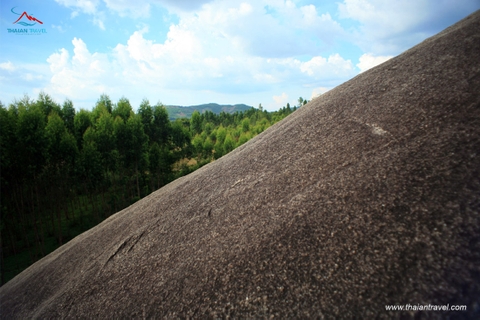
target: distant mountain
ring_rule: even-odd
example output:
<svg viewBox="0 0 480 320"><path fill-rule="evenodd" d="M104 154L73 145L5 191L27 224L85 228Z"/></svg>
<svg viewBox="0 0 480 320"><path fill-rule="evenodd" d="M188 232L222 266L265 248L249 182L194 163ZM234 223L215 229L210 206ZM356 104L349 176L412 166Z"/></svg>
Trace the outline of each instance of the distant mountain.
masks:
<svg viewBox="0 0 480 320"><path fill-rule="evenodd" d="M245 111L250 109L253 107L244 104L226 105L221 105L214 103L210 103L208 104L204 104L192 106L177 106L173 105L165 106L169 115L170 120L174 120L178 118L190 118L193 112L197 109L201 114L208 110L216 114L223 112L230 113Z"/></svg>

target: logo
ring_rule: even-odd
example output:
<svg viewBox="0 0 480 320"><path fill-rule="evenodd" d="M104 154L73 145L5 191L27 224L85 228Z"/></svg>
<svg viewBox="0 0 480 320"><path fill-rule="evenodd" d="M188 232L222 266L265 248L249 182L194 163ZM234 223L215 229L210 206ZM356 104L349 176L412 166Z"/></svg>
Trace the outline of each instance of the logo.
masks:
<svg viewBox="0 0 480 320"><path fill-rule="evenodd" d="M8 33L19 35L34 35L47 34L46 29L42 28L43 29L35 28L31 28L32 27L38 24L43 25L43 22L38 19L32 15L30 15L25 11L22 13L15 12L14 9L18 7L13 7L10 11L14 14L20 16L17 20L12 23L15 25L20 25L25 27L25 28L7 28ZM26 27L30 27L30 28L26 28Z"/></svg>
<svg viewBox="0 0 480 320"><path fill-rule="evenodd" d="M13 24L20 24L24 26L34 26L37 22L41 24L43 24L43 22L32 16L28 15L29 14L25 11L21 14L17 13L13 11L16 7L11 8L11 12L17 15L21 15L20 16ZM25 16L29 21L35 21L32 23L28 23L23 21L19 21Z"/></svg>

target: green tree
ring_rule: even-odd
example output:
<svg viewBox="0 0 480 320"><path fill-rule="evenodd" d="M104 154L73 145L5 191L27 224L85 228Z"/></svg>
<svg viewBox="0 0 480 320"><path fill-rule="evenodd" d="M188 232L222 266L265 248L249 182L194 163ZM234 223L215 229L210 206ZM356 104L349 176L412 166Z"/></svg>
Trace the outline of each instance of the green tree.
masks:
<svg viewBox="0 0 480 320"><path fill-rule="evenodd" d="M291 113L292 111L289 103L287 103L286 109L286 113L287 115Z"/></svg>
<svg viewBox="0 0 480 320"><path fill-rule="evenodd" d="M242 133L239 138L238 141L237 147L238 146L239 146L245 143L251 138L249 134L247 133Z"/></svg>
<svg viewBox="0 0 480 320"><path fill-rule="evenodd" d="M43 92L40 92L36 102L35 103L37 107L41 110L45 117L45 119L49 116L51 112L55 112L60 115L62 111L59 104L58 104L47 94L42 91Z"/></svg>
<svg viewBox="0 0 480 320"><path fill-rule="evenodd" d="M209 158L212 156L212 152L214 147L214 145L210 137L207 137L203 145L203 149L205 157Z"/></svg>
<svg viewBox="0 0 480 320"><path fill-rule="evenodd" d="M72 101L66 100L61 108L48 95L41 93L37 101L32 101L27 96L10 104L8 110L0 103L0 164L2 171L0 178L2 245L6 244L6 252L17 252L24 257L28 251L32 262L43 255L44 242L41 234L58 236L58 242L62 243L62 231L69 239L76 231L64 232L71 222L87 228L100 221L99 213L110 207L116 212L148 192L164 185L176 177L186 173L194 168L186 166L179 170L179 159L195 155L199 167L227 153L293 112L289 105L275 112L262 111L252 108L243 112L214 114L210 111L193 113L192 119L182 119L171 122L161 102L152 107L147 99L143 100L136 115L127 99L122 97L114 106L107 95L102 95L92 111L81 110L76 113ZM103 200L103 208L99 208L99 200ZM67 219L60 219L64 212ZM69 221L69 215L75 219ZM91 213L95 219L90 220Z"/></svg>
<svg viewBox="0 0 480 320"><path fill-rule="evenodd" d="M148 159L147 155L148 145L148 136L144 132L144 131L140 115L133 115L126 121L127 137L127 142L126 140L127 150L126 155L127 165L131 167L135 174L136 179L137 193L139 198L141 197L139 180L140 170L146 169L148 166Z"/></svg>
<svg viewBox="0 0 480 320"><path fill-rule="evenodd" d="M298 100L298 105L297 105L299 109L302 106L307 104L308 102L308 100L306 99L301 98L303 97L299 97Z"/></svg>
<svg viewBox="0 0 480 320"><path fill-rule="evenodd" d="M222 145L223 145L225 139L227 134L227 130L222 126L220 126L217 130L216 137L216 141Z"/></svg>
<svg viewBox="0 0 480 320"><path fill-rule="evenodd" d="M69 180L70 175L74 170L74 163L78 152L75 138L66 128L64 121L55 111L52 111L48 118L48 122L45 128L45 135L47 142L47 155L48 165L45 170L48 179L52 184L48 189L50 202L50 206L55 208L58 226L58 243L63 244L61 214L64 211L66 219L70 219L68 204L68 190L70 189Z"/></svg>
<svg viewBox="0 0 480 320"><path fill-rule="evenodd" d="M223 147L225 154L229 153L231 151L235 148L235 142L231 135L229 134L227 134L226 138L225 138Z"/></svg>
<svg viewBox="0 0 480 320"><path fill-rule="evenodd" d="M114 135L117 148L123 161L125 161L126 156L128 149L127 140L128 142L128 134L129 134L127 129L126 124L120 116L117 116L114 121Z"/></svg>
<svg viewBox="0 0 480 320"><path fill-rule="evenodd" d="M151 142L157 142L160 146L167 145L171 131L171 126L167 111L161 103L157 103L153 109L153 127L152 131L153 141Z"/></svg>
<svg viewBox="0 0 480 320"><path fill-rule="evenodd" d="M24 168L24 172L30 177L34 177L36 174L40 173L43 167L45 160L47 145L44 132L45 130L45 117L42 108L35 104L28 104L26 105L20 105L18 109L18 117L17 134L18 144L17 155L19 160L19 164Z"/></svg>
<svg viewBox="0 0 480 320"><path fill-rule="evenodd" d="M0 101L0 167L1 171L0 178L1 183L0 187L3 192L7 191L7 187L13 183L13 179L16 175L15 167L18 167L16 163L16 151L14 147L17 143L16 135L17 117L18 117L16 108L12 106L8 111Z"/></svg>
<svg viewBox="0 0 480 320"><path fill-rule="evenodd" d="M304 105L304 99L301 97L299 97L298 100L298 107L300 107Z"/></svg>
<svg viewBox="0 0 480 320"><path fill-rule="evenodd" d="M231 130L230 129L230 133L233 139L236 141L238 140L243 131L241 128L237 127L235 128Z"/></svg>
<svg viewBox="0 0 480 320"><path fill-rule="evenodd" d="M101 154L97 149L95 133L93 128L89 127L85 132L83 138L83 146L82 150L80 154L79 165L79 171L82 176L89 182L90 186L94 188L97 184L103 180L102 169L102 159Z"/></svg>
<svg viewBox="0 0 480 320"><path fill-rule="evenodd" d="M192 114L190 122L191 127L191 131L193 135L200 134L202 130L202 120L200 114L196 109Z"/></svg>
<svg viewBox="0 0 480 320"><path fill-rule="evenodd" d="M75 115L74 120L74 134L77 141L77 145L81 150L82 146L82 143L84 135L87 129L92 126L92 119L91 112L90 112L86 110L82 109Z"/></svg>
<svg viewBox="0 0 480 320"><path fill-rule="evenodd" d="M150 147L149 154L149 168L151 175L151 185L152 191L165 185L169 180L169 176L171 173L172 158L170 157L170 153L167 147L159 147L158 143L154 142Z"/></svg>
<svg viewBox="0 0 480 320"><path fill-rule="evenodd" d="M62 158L65 162L65 166L67 170L73 172L75 167L75 162L78 156L78 149L75 137L70 132L66 131L62 137L60 143L60 153Z"/></svg>
<svg viewBox="0 0 480 320"><path fill-rule="evenodd" d="M103 93L97 101L96 106L101 105L103 105L107 111L108 113L112 113L112 106L113 106L112 102L110 98L107 94Z"/></svg>
<svg viewBox="0 0 480 320"><path fill-rule="evenodd" d="M50 166L54 167L59 168L65 155L63 153L64 150L62 150L61 145L62 138L67 134L65 124L62 118L53 110L48 117L48 121L45 130L45 135L47 142L47 156Z"/></svg>
<svg viewBox="0 0 480 320"><path fill-rule="evenodd" d="M192 143L192 145L197 155L201 155L203 152L203 145L204 141L200 135L198 134L193 138Z"/></svg>
<svg viewBox="0 0 480 320"><path fill-rule="evenodd" d="M222 126L220 126L217 130L216 137L216 141L214 145L214 149L215 153L214 152L215 159L217 159L221 157L226 153L224 147L224 142L227 135L227 133L226 129Z"/></svg>
<svg viewBox="0 0 480 320"><path fill-rule="evenodd" d="M205 124L204 129L201 134L205 133L206 136L210 136L212 140L215 140L216 138L216 131L214 134L214 127L212 123L209 122Z"/></svg>
<svg viewBox="0 0 480 320"><path fill-rule="evenodd" d="M112 115L106 111L103 111L95 124L94 137L97 147L97 148L101 155L102 159L102 164L106 174L111 170L113 165L115 164L113 151L116 149L114 130L114 121Z"/></svg>
<svg viewBox="0 0 480 320"><path fill-rule="evenodd" d="M66 99L63 104L62 109L60 114L65 123L65 125L67 129L70 133L74 134L74 120L76 113L72 100Z"/></svg>
<svg viewBox="0 0 480 320"><path fill-rule="evenodd" d="M214 155L215 159L219 159L221 157L225 154L224 146L223 142L221 142L218 140L217 140L214 145Z"/></svg>
<svg viewBox="0 0 480 320"><path fill-rule="evenodd" d="M112 113L113 118L115 118L119 116L126 122L130 117L133 112L133 110L129 101L129 100L124 97L123 97L121 98L120 98L116 105L114 107Z"/></svg>
<svg viewBox="0 0 480 320"><path fill-rule="evenodd" d="M244 132L248 132L250 129L250 120L247 118L246 118L242 120L242 131Z"/></svg>
<svg viewBox="0 0 480 320"><path fill-rule="evenodd" d="M149 136L150 140L153 140L153 109L150 105L149 101L147 99L143 99L138 110L138 114L140 115L144 129L145 133Z"/></svg>
<svg viewBox="0 0 480 320"><path fill-rule="evenodd" d="M191 143L191 138L189 130L182 122L181 119L178 119L172 123L171 126L171 132L172 140L174 147L177 147L183 149L187 148Z"/></svg>

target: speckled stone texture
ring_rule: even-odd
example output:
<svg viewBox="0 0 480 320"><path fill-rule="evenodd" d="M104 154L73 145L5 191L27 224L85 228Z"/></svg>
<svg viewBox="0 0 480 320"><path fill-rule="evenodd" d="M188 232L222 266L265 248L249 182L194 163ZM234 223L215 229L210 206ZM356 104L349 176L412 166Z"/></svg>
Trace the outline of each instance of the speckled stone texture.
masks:
<svg viewBox="0 0 480 320"><path fill-rule="evenodd" d="M345 318L384 319L479 318L480 311L480 11L395 58L354 78L316 99L228 155L168 185L74 239L32 266L0 288L2 318L246 318ZM458 304L467 306L467 312L386 312L385 304Z"/></svg>

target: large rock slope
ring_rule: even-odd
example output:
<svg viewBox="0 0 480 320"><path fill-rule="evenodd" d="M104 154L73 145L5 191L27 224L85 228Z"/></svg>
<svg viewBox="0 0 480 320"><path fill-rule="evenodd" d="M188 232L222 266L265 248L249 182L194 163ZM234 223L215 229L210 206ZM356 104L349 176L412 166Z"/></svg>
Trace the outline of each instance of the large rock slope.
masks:
<svg viewBox="0 0 480 320"><path fill-rule="evenodd" d="M415 315L385 311L385 304L466 304L469 310L450 314L457 317L477 317L480 309L480 13L476 13L382 65L360 75L314 100L284 120L226 156L168 185L81 235L30 267L0 289L1 318L34 318L71 317L92 318L157 317L267 317L388 318ZM428 318L449 316L444 312L423 312L415 316Z"/></svg>

